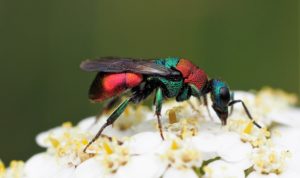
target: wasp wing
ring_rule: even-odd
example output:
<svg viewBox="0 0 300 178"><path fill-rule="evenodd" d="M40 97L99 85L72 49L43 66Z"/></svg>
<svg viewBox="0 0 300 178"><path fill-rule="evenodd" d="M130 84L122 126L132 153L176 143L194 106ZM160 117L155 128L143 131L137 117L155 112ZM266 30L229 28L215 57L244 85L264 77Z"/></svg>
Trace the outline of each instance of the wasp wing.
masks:
<svg viewBox="0 0 300 178"><path fill-rule="evenodd" d="M94 72L92 71L103 72L117 73L124 72L130 72L143 74L154 75L166 76L173 75L181 75L178 71L167 68L161 65L155 63L155 60L137 59L128 58L108 57L98 59L94 60L87 60L83 61L80 65L80 68L85 71Z"/></svg>

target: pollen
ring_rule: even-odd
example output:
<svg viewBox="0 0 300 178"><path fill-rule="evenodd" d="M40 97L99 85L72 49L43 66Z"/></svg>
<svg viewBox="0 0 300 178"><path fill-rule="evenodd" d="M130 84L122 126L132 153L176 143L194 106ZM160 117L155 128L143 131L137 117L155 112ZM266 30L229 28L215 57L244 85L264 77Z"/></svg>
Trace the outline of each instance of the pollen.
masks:
<svg viewBox="0 0 300 178"><path fill-rule="evenodd" d="M5 178L6 177L20 178L23 177L24 164L26 164L22 161L16 160L12 160L10 163L9 169L8 170L10 171L6 171L6 176L5 175L4 173ZM1 171L0 174L1 176Z"/></svg>
<svg viewBox="0 0 300 178"><path fill-rule="evenodd" d="M272 153L269 155L269 159L270 163L273 163L277 161L276 156L274 153Z"/></svg>
<svg viewBox="0 0 300 178"><path fill-rule="evenodd" d="M169 117L169 123L172 124L177 122L177 119L175 110L171 109L168 111L168 117L169 115L168 119Z"/></svg>
<svg viewBox="0 0 300 178"><path fill-rule="evenodd" d="M81 141L81 142L83 145L87 145L89 141L85 138L84 137Z"/></svg>
<svg viewBox="0 0 300 178"><path fill-rule="evenodd" d="M271 135L270 131L267 130L267 128L263 128L261 129L262 131L265 136L266 137L270 137Z"/></svg>
<svg viewBox="0 0 300 178"><path fill-rule="evenodd" d="M179 147L178 143L174 140L173 140L171 144L171 149L173 150L177 150Z"/></svg>
<svg viewBox="0 0 300 178"><path fill-rule="evenodd" d="M54 148L58 148L60 144L59 140L55 139L56 138L49 137L49 140L51 144Z"/></svg>
<svg viewBox="0 0 300 178"><path fill-rule="evenodd" d="M181 137L182 139L186 138L187 134L187 127L188 126L184 125L181 131Z"/></svg>
<svg viewBox="0 0 300 178"><path fill-rule="evenodd" d="M131 113L130 109L132 108L127 107L124 111L124 115L125 117L129 117Z"/></svg>
<svg viewBox="0 0 300 178"><path fill-rule="evenodd" d="M249 134L252 132L253 128L253 121L250 121L247 125L243 131L244 133Z"/></svg>
<svg viewBox="0 0 300 178"><path fill-rule="evenodd" d="M22 161L16 160L12 160L10 163L10 168L12 168L13 169L18 167L19 166L24 164L24 162Z"/></svg>
<svg viewBox="0 0 300 178"><path fill-rule="evenodd" d="M112 154L113 152L112 148L110 146L107 142L104 142L103 145L103 147L106 153L108 154Z"/></svg>
<svg viewBox="0 0 300 178"><path fill-rule="evenodd" d="M100 151L99 155L99 159L101 159L104 167L108 168L107 169L106 171L109 173L116 173L117 169L122 166L126 165L130 157L128 148L124 145L119 145L116 139L112 137L112 141L107 140L102 140L102 152Z"/></svg>
<svg viewBox="0 0 300 178"><path fill-rule="evenodd" d="M6 171L6 169L4 164L0 159L0 177L4 175Z"/></svg>
<svg viewBox="0 0 300 178"><path fill-rule="evenodd" d="M271 146L269 146L265 145L257 149L256 150L253 156L254 168L255 170L260 172L266 174L272 173L279 174L282 172L285 167L286 163L286 159L288 158L289 151L280 151L275 149Z"/></svg>
<svg viewBox="0 0 300 178"><path fill-rule="evenodd" d="M209 167L208 166L204 166L203 169L206 174L211 175L213 174L213 170Z"/></svg>
<svg viewBox="0 0 300 178"><path fill-rule="evenodd" d="M185 150L184 152L183 150L182 157L183 158L181 158L183 162L187 163L190 162L195 159L200 155L197 154L199 153L194 150Z"/></svg>
<svg viewBox="0 0 300 178"><path fill-rule="evenodd" d="M68 121L69 122L64 122L62 125L62 127L67 128L71 128L72 126L72 122Z"/></svg>

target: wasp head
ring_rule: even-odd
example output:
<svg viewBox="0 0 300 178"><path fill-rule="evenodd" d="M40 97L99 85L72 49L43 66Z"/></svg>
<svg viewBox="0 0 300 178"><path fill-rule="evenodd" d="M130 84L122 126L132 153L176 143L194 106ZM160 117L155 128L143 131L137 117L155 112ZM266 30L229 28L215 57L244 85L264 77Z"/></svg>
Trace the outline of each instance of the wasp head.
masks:
<svg viewBox="0 0 300 178"><path fill-rule="evenodd" d="M228 116L228 106L231 98L230 94L230 90L227 84L221 80L213 79L211 81L210 79L211 93L211 99L213 104L212 106L215 112L216 112L222 123L222 125L226 125L226 123Z"/></svg>

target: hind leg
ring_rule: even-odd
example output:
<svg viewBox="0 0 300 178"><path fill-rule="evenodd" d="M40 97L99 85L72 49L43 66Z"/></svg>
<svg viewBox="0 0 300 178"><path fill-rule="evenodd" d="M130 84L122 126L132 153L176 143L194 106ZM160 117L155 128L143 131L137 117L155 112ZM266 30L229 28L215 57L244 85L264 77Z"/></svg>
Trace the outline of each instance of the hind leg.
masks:
<svg viewBox="0 0 300 178"><path fill-rule="evenodd" d="M99 113L99 114L96 115L95 121L91 124L89 128L91 129L93 126L97 124L101 116L109 111L114 107L121 101L121 97L119 96L113 98L105 104L103 108Z"/></svg>
<svg viewBox="0 0 300 178"><path fill-rule="evenodd" d="M100 113L96 116L96 120L95 122L96 124L99 120L99 119L101 116L102 115L109 112L109 111L119 103L120 103L121 99L121 97L119 96L117 96L113 98L105 104L103 108Z"/></svg>
<svg viewBox="0 0 300 178"><path fill-rule="evenodd" d="M115 111L110 115L105 124L103 124L103 125L98 132L94 137L86 146L83 151L85 153L89 146L99 138L106 127L113 124L116 119L117 121L117 119L124 111L127 106L128 106L129 102L131 102L132 98L128 98L130 99L127 99L121 103Z"/></svg>

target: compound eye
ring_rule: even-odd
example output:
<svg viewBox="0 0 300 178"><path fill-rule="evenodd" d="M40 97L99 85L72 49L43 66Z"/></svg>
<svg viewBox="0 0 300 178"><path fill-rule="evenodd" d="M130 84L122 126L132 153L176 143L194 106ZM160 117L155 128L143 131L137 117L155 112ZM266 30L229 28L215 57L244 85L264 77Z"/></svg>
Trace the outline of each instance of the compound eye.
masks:
<svg viewBox="0 0 300 178"><path fill-rule="evenodd" d="M229 103L230 99L230 93L228 88L227 87L224 87L220 88L220 97L223 104L226 105Z"/></svg>

